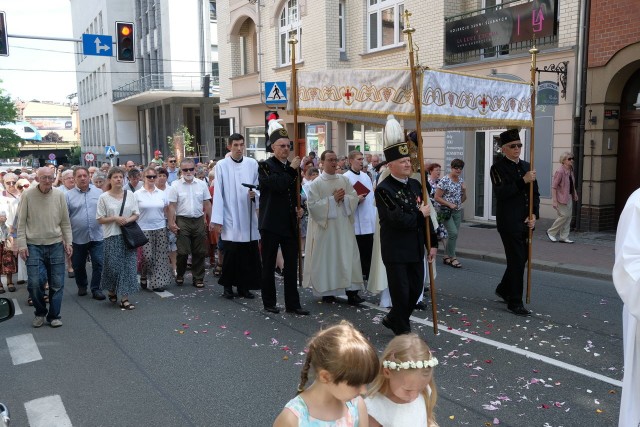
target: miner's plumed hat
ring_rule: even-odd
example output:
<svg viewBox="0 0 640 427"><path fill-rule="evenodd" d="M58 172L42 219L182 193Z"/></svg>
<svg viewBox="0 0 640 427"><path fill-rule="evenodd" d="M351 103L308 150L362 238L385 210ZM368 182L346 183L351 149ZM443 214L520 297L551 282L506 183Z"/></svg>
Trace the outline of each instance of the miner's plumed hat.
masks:
<svg viewBox="0 0 640 427"><path fill-rule="evenodd" d="M383 148L385 159L389 162L406 157L410 157L410 154L408 145L405 141L404 132L400 124L393 115L389 115L383 133L383 140L384 148Z"/></svg>
<svg viewBox="0 0 640 427"><path fill-rule="evenodd" d="M518 129L510 129L500 134L500 146L502 146L508 143L515 141L519 141L520 139L519 133Z"/></svg>
<svg viewBox="0 0 640 427"><path fill-rule="evenodd" d="M278 140L282 138L289 140L289 136L286 130L281 123L284 122L275 115L277 114L271 114L268 118L268 132L269 138L266 144L266 152L273 152L271 145Z"/></svg>

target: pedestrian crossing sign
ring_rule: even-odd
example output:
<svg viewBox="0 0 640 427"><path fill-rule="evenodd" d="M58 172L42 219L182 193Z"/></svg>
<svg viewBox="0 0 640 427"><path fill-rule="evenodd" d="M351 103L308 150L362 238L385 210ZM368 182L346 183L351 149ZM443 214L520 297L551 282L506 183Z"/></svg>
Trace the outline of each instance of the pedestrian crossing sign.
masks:
<svg viewBox="0 0 640 427"><path fill-rule="evenodd" d="M116 153L115 146L106 146L105 149L105 153L107 157L111 155L115 156L115 151Z"/></svg>
<svg viewBox="0 0 640 427"><path fill-rule="evenodd" d="M286 82L282 81L275 82L265 82L265 89L266 97L265 101L266 105L286 105L288 101L287 97L286 86Z"/></svg>

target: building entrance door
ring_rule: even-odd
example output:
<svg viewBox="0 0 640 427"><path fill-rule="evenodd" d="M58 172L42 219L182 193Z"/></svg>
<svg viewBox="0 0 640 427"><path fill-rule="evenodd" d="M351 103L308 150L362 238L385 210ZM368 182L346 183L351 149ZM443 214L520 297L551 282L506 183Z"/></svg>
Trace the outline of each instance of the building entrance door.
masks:
<svg viewBox="0 0 640 427"><path fill-rule="evenodd" d="M615 209L616 224L621 213L628 198L636 189L640 188L640 168L636 166L640 163L640 110L639 112L627 113L625 119L620 121L620 132L617 157Z"/></svg>

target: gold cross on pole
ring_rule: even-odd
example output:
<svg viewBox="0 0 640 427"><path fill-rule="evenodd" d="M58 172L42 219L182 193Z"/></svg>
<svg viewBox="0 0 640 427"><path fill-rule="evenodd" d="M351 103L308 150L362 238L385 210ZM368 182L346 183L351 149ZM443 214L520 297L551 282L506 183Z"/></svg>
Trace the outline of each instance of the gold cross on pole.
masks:
<svg viewBox="0 0 640 427"><path fill-rule="evenodd" d="M405 27L408 28L410 27L410 24L409 17L412 16L412 12L411 14L406 8L403 14L404 16Z"/></svg>

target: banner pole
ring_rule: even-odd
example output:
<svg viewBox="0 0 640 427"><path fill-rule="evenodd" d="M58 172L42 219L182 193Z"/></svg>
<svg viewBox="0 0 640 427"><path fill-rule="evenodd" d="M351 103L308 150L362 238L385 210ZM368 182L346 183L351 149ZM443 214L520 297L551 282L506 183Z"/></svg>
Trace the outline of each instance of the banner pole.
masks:
<svg viewBox="0 0 640 427"><path fill-rule="evenodd" d="M531 55L531 114L532 122L530 130L530 151L529 155L530 159L530 170L534 170L535 142L535 119L536 97L536 90L535 83L537 55L539 51L534 45L529 51ZM532 285L531 280L531 276L532 268L531 264L532 256L532 247L533 229L529 227L528 234L528 249L527 272L526 304L530 304L531 289ZM534 186L534 182L532 181L529 187L529 220L533 220Z"/></svg>
<svg viewBox="0 0 640 427"><path fill-rule="evenodd" d="M294 157L299 157L298 134L298 103L297 82L296 59L296 46L298 42L296 38L292 37L288 41L290 48L291 70L291 98L293 101L293 123L294 129L293 133L294 139L293 143L294 153ZM302 253L301 220L297 213L301 208L301 191L300 168L296 172L296 188L297 210L296 210L298 242L298 285L302 287L303 277Z"/></svg>
<svg viewBox="0 0 640 427"><path fill-rule="evenodd" d="M417 70L415 64L415 51L412 36L415 31L411 26L409 20L411 14L405 8L404 17L405 27L402 32L407 35L407 41L409 48L409 60L410 66L416 128L418 157L420 167L422 190L422 199L423 203L427 203L428 197L426 186L426 175L424 169L424 160L423 145L421 123L421 93L418 89L417 74ZM432 310L434 334L438 335L437 305L436 298L436 287L432 262L427 262L429 274L430 286L430 293ZM426 254L428 260L428 253L431 246L431 235L429 227L430 216L426 216L425 221L426 247Z"/></svg>

